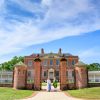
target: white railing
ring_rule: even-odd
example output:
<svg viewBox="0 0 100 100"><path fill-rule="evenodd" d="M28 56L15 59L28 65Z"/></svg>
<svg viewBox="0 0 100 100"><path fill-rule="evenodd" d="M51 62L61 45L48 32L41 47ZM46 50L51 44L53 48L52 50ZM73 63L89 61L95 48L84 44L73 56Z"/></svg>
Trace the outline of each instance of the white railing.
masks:
<svg viewBox="0 0 100 100"><path fill-rule="evenodd" d="M89 71L88 74L89 83L100 83L100 71Z"/></svg>
<svg viewBox="0 0 100 100"><path fill-rule="evenodd" d="M13 72L11 71L0 71L0 84L12 84L13 76Z"/></svg>
<svg viewBox="0 0 100 100"><path fill-rule="evenodd" d="M91 82L96 83L94 82L99 83L100 83L100 78L89 78L89 83L93 83Z"/></svg>

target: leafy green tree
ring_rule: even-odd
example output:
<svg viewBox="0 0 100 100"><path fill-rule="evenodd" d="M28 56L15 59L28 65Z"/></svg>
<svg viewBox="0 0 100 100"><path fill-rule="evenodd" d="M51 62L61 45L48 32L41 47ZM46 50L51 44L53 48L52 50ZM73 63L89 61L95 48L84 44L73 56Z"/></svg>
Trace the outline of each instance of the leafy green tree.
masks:
<svg viewBox="0 0 100 100"><path fill-rule="evenodd" d="M93 63L88 65L87 66L88 70L91 71L100 71L100 64L98 63Z"/></svg>
<svg viewBox="0 0 100 100"><path fill-rule="evenodd" d="M24 57L20 56L21 57L14 56L16 57L13 57L10 61L2 63L1 65L0 63L0 70L13 70L15 64L21 61L24 62Z"/></svg>

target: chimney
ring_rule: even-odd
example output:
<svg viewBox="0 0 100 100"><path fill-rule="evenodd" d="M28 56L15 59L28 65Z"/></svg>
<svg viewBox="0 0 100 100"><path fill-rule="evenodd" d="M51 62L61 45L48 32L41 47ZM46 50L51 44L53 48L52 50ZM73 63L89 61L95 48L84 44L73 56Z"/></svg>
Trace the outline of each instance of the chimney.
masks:
<svg viewBox="0 0 100 100"><path fill-rule="evenodd" d="M62 51L60 47L58 54L62 54Z"/></svg>
<svg viewBox="0 0 100 100"><path fill-rule="evenodd" d="M42 47L41 52L41 54L44 54L44 49Z"/></svg>

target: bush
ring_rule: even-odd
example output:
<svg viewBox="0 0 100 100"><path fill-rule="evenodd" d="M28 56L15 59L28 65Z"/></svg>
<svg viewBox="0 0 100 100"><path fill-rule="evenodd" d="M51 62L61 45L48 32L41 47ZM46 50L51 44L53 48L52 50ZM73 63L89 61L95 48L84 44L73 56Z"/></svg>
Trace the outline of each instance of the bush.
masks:
<svg viewBox="0 0 100 100"><path fill-rule="evenodd" d="M57 82L56 79L53 83L54 88L57 88Z"/></svg>

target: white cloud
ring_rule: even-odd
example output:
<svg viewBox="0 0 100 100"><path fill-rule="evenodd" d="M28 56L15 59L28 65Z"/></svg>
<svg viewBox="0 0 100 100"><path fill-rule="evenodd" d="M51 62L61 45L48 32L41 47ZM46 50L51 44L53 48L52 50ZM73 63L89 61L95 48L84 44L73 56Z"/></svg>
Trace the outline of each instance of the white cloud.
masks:
<svg viewBox="0 0 100 100"><path fill-rule="evenodd" d="M23 9L27 11L35 13L34 12L36 13L40 12L44 12L42 11L45 10L42 5L40 5L37 3L30 2L30 0L9 0L17 4Z"/></svg>
<svg viewBox="0 0 100 100"><path fill-rule="evenodd" d="M95 47L87 50L81 51L79 53L80 60L84 61L85 63L98 62L99 64L100 60L100 54L99 50L100 48L99 47Z"/></svg>
<svg viewBox="0 0 100 100"><path fill-rule="evenodd" d="M96 8L95 4L91 3L90 0L63 0L63 3L62 0L42 0L41 4L39 3L33 3L28 0L8 0L17 4L23 9L34 14L36 14L37 18L35 19L31 17L32 18L23 17L25 18L20 17L20 15L13 16L16 18L19 17L21 21L16 20L14 19L10 19L10 21L4 18L7 17L7 13L9 16L12 16L16 13L8 13L8 9L6 9L7 5L7 1L3 0L1 0L0 3L0 9L3 8L1 9L5 10L6 14L2 15L1 13L0 20L0 56L19 51L28 46L35 44L43 43L58 39L65 37L70 36L80 35L91 31L99 30L100 28L100 15L98 9L98 5ZM41 14L43 17L44 18L40 18Z"/></svg>
<svg viewBox="0 0 100 100"><path fill-rule="evenodd" d="M53 0L42 0L42 4L45 5L50 6L52 4Z"/></svg>
<svg viewBox="0 0 100 100"><path fill-rule="evenodd" d="M1 9L4 4L4 1L6 0L1 0L0 3L0 7Z"/></svg>

